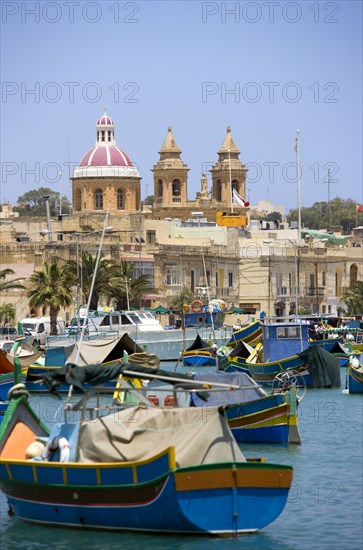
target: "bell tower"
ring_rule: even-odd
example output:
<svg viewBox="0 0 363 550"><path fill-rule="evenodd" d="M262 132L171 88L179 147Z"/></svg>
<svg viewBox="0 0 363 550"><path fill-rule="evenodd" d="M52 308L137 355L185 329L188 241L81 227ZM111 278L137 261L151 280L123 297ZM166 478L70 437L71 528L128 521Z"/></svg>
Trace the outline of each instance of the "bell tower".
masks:
<svg viewBox="0 0 363 550"><path fill-rule="evenodd" d="M240 152L234 142L231 132L231 129L228 125L226 135L222 145L218 153L219 159L210 171L212 175L212 198L218 203L223 203L224 208L231 207L232 201L232 191L234 188L242 198L245 198L245 184L247 169L245 165L240 161L239 156Z"/></svg>
<svg viewBox="0 0 363 550"><path fill-rule="evenodd" d="M181 151L176 143L171 127L169 127L165 140L159 152L160 158L154 166L152 170L154 177L154 195L155 199L154 208L171 207L185 207L187 202L187 178L189 169L180 157Z"/></svg>

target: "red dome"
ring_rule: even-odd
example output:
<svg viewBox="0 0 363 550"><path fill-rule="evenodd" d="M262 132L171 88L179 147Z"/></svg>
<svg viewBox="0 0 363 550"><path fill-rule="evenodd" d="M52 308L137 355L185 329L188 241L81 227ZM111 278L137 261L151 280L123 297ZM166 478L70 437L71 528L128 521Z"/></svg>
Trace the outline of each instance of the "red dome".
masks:
<svg viewBox="0 0 363 550"><path fill-rule="evenodd" d="M98 119L97 124L98 125L114 125L113 121L112 120L109 116L105 115L102 116L102 117Z"/></svg>
<svg viewBox="0 0 363 550"><path fill-rule="evenodd" d="M96 146L89 150L83 157L79 165L80 167L87 166L126 166L133 167L132 163L128 156L118 147L114 145L107 146L101 145L100 146Z"/></svg>

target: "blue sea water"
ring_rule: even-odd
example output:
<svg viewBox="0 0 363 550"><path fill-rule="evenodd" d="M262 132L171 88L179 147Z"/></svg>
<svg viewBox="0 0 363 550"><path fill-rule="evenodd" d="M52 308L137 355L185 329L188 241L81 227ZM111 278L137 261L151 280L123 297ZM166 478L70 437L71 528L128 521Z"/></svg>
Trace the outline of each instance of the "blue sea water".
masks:
<svg viewBox="0 0 363 550"><path fill-rule="evenodd" d="M242 450L247 457L265 456L270 462L294 465L294 479L286 507L277 520L256 534L224 539L205 537L175 536L163 536L108 532L84 531L72 529L44 527L24 523L8 516L6 498L0 493L0 550L36 550L40 549L65 550L84 547L88 550L103 548L110 550L150 548L154 550L327 550L361 550L363 546L363 395L351 395L341 393L345 383L346 370L341 368L342 389L309 389L300 406L299 417L299 427L302 438L302 446L242 445ZM42 399L50 406L42 409L47 411L46 423L50 423L60 403L48 396L34 397L30 398L37 402Z"/></svg>

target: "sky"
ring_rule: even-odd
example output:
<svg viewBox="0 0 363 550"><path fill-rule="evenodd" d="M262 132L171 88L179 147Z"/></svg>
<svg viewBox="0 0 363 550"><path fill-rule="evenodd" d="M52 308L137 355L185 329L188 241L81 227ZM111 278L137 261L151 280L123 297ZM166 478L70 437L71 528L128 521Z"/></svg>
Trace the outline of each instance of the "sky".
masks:
<svg viewBox="0 0 363 550"><path fill-rule="evenodd" d="M299 129L301 205L308 206L320 201L337 196L363 202L362 173L362 1L207 1L55 1L19 2L2 0L1 5L1 176L0 203L10 201L13 205L24 192L46 186L71 198L70 176L85 152L94 145L96 136L95 124L105 107L116 125L115 140L137 166L142 177L142 197L153 194L152 168L159 158L158 153L170 126L190 172L188 176L188 197L191 201L200 189L201 172L208 172L216 159L229 124L242 161L248 168L245 198L253 204L264 198L285 206L286 211L297 206L295 137Z"/></svg>

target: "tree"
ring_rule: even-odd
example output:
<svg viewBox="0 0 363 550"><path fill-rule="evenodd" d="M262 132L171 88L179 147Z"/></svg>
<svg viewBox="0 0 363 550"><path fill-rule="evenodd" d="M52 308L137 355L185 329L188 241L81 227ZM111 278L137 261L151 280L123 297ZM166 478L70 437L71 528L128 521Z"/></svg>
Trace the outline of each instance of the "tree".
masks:
<svg viewBox="0 0 363 550"><path fill-rule="evenodd" d="M96 268L96 257L94 257L87 250L82 251L80 264L77 267L77 262L73 260L67 261L66 269L72 277L74 282L77 283L77 275L81 276L82 286L82 291L84 303L88 303L89 296L94 272ZM117 271L118 265L111 260L105 258L101 252L90 304L90 310L97 310L99 300L101 295L106 295L109 287L110 280L114 277Z"/></svg>
<svg viewBox="0 0 363 550"><path fill-rule="evenodd" d="M22 289L26 288L25 287L22 283L19 282L23 280L22 278L18 278L8 281L5 280L8 275L11 275L15 273L12 269L8 268L1 270L0 271L0 292L5 292L9 290Z"/></svg>
<svg viewBox="0 0 363 550"><path fill-rule="evenodd" d="M346 199L337 197L328 202L323 201L314 203L312 207L301 207L301 219L303 226L313 229L330 229L330 221L332 226L341 226L344 232L349 233L351 228L355 226L356 206L358 202L350 198ZM296 209L290 211L287 217L288 222L294 221L298 221L298 210Z"/></svg>
<svg viewBox="0 0 363 550"><path fill-rule="evenodd" d="M155 292L155 289L151 285L149 277L146 274L136 278L134 276L134 265L125 261L121 261L121 265L115 268L114 276L110 280L106 292L107 299L115 301L116 310L128 309L129 305L135 306L139 306L142 299L145 295L151 292Z"/></svg>
<svg viewBox="0 0 363 550"><path fill-rule="evenodd" d="M191 304L195 298L195 296L191 289L185 287L181 290L180 294L175 297L172 301L171 305L175 311L182 311L183 309L184 304Z"/></svg>
<svg viewBox="0 0 363 550"><path fill-rule="evenodd" d="M155 199L154 195L148 195L142 202L141 200L141 204L146 205L148 205L153 206L154 200Z"/></svg>
<svg viewBox="0 0 363 550"><path fill-rule="evenodd" d="M50 216L57 216L59 212L59 193L49 188L45 188L41 187L40 189L32 190L19 197L17 201L18 206L13 209L18 212L20 216L46 216L46 200L44 196L49 195ZM63 214L71 214L71 205L67 197L63 195L61 209Z"/></svg>
<svg viewBox="0 0 363 550"><path fill-rule="evenodd" d="M61 307L69 307L72 302L72 298L71 291L74 281L66 266L60 268L56 260L53 260L49 263L45 261L43 271L35 271L30 277L30 282L33 288L28 291L29 306L39 308L49 308L50 323L51 335L57 335L57 316Z"/></svg>
<svg viewBox="0 0 363 550"><path fill-rule="evenodd" d="M16 315L16 310L12 303L5 303L4 304L0 306L0 322L5 325L10 325L14 324Z"/></svg>
<svg viewBox="0 0 363 550"><path fill-rule="evenodd" d="M347 289L344 293L342 297L342 301L346 304L347 308L347 314L359 314L363 312L363 281L357 281L353 287Z"/></svg>

